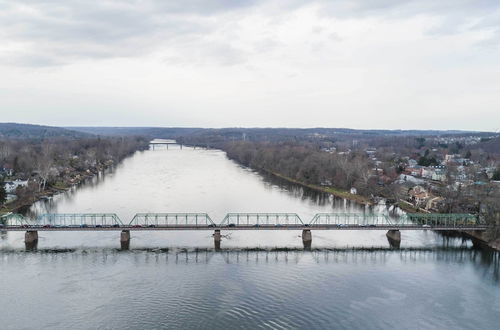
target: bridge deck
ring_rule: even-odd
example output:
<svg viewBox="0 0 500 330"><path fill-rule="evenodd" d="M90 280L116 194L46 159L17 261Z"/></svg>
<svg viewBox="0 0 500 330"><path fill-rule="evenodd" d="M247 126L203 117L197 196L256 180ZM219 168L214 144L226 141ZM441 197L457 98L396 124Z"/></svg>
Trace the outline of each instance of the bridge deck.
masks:
<svg viewBox="0 0 500 330"><path fill-rule="evenodd" d="M285 225L281 226L271 225L253 225L247 226L243 225L235 226L192 226L188 225L174 226L125 226L127 225L112 227L114 226L104 226L100 227L90 226L83 227L65 226L53 226L49 227L37 226L12 226L0 227L0 231L121 231L125 230L134 231L168 231L191 230L225 230L230 231L253 230L387 230L423 230L446 231L482 231L490 228L485 225L444 226L432 226L426 227L419 225L399 225L385 224L383 225L291 225Z"/></svg>

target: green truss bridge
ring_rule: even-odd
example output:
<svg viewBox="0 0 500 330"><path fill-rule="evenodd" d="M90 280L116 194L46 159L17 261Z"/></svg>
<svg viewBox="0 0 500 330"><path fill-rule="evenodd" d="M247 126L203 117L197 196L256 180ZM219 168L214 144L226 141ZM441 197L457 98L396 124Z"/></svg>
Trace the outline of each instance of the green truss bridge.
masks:
<svg viewBox="0 0 500 330"><path fill-rule="evenodd" d="M38 240L38 231L121 231L120 240L123 248L128 248L130 240L130 231L149 231L202 230L214 230L214 238L215 246L220 248L221 237L221 230L302 230L302 239L305 247L310 246L312 241L311 230L386 230L389 241L397 245L401 241L400 230L472 231L483 231L489 228L487 224L476 216L469 214L408 214L395 218L382 214L344 213L319 213L313 216L311 220L304 222L297 213L228 213L221 221L216 222L206 213L139 213L126 222L113 213L42 214L33 219L19 214L10 213L0 217L0 231L26 231L25 242L27 247L36 247Z"/></svg>

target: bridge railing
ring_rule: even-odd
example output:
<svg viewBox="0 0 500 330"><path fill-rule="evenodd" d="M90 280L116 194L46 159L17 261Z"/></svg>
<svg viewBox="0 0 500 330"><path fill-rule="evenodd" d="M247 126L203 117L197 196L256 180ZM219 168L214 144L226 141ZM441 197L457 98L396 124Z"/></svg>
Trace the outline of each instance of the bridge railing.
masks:
<svg viewBox="0 0 500 330"><path fill-rule="evenodd" d="M117 215L113 213L66 213L62 214L43 214L39 216L33 221L29 221L31 225L38 226L42 226L46 225L55 226L68 227L87 226L91 227L100 226L106 227L119 225L120 226L124 224Z"/></svg>
<svg viewBox="0 0 500 330"><path fill-rule="evenodd" d="M110 213L43 214L34 219L27 218L22 215L13 213L8 213L0 216L0 227L13 227L28 226L32 227L49 226L70 227L121 226L125 225L134 226L162 226L193 227L213 227L217 226L207 213L137 213L129 224L124 224L116 214ZM389 225L405 227L423 226L461 228L466 227L485 227L486 223L474 215L468 214L441 214L409 213L397 218L392 218L383 214L345 213L319 213L314 216L308 225L312 227L329 226L335 225L340 226L359 225L363 226L380 225ZM306 226L299 216L295 213L228 213L219 225L223 227L246 226Z"/></svg>
<svg viewBox="0 0 500 330"><path fill-rule="evenodd" d="M28 219L23 216L19 214L13 213L8 213L1 216L0 217L0 224L4 226L19 227L17 226L29 225L28 220Z"/></svg>
<svg viewBox="0 0 500 330"><path fill-rule="evenodd" d="M220 224L220 226L281 226L300 225L304 225L304 223L299 216L295 213L228 213L225 217Z"/></svg>
<svg viewBox="0 0 500 330"><path fill-rule="evenodd" d="M442 226L458 227L463 226L479 225L484 224L478 217L470 214L448 214L428 213L430 214L422 213L408 213L401 217L408 222L419 225Z"/></svg>
<svg viewBox="0 0 500 330"><path fill-rule="evenodd" d="M309 224L309 226L336 225L338 226L343 225L384 225L391 224L391 219L387 215L381 214L348 213L317 213L312 219Z"/></svg>
<svg viewBox="0 0 500 330"><path fill-rule="evenodd" d="M193 227L206 227L208 226L213 227L217 226L215 224L207 213L137 213L129 223L130 226L156 226L160 227L173 226L180 227L184 226Z"/></svg>

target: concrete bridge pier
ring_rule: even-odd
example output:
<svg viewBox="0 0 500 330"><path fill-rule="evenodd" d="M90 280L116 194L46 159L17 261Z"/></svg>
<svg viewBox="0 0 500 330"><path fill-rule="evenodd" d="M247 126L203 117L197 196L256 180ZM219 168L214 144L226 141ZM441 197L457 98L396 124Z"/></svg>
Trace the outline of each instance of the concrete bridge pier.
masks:
<svg viewBox="0 0 500 330"><path fill-rule="evenodd" d="M391 247L399 248L401 243L401 234L399 230L389 230L386 234L387 237L390 245L391 245Z"/></svg>
<svg viewBox="0 0 500 330"><path fill-rule="evenodd" d="M36 231L27 231L25 234L25 244L26 250L35 250L37 249L38 239L38 232Z"/></svg>
<svg viewBox="0 0 500 330"><path fill-rule="evenodd" d="M124 250L128 250L130 246L130 231L128 230L122 230L121 233L120 237L121 249Z"/></svg>
<svg viewBox="0 0 500 330"><path fill-rule="evenodd" d="M220 230L216 229L214 232L213 236L214 238L214 246L216 251L220 250L221 246L221 238L222 238Z"/></svg>
<svg viewBox="0 0 500 330"><path fill-rule="evenodd" d="M309 249L311 248L312 240L312 235L310 230L308 229L304 229L302 232L302 239L304 247L304 249Z"/></svg>

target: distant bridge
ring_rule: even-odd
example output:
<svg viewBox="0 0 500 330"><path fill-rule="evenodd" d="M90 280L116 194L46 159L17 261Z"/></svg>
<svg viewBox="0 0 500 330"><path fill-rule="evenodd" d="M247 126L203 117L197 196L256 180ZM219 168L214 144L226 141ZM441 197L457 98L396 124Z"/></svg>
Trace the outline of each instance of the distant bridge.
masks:
<svg viewBox="0 0 500 330"><path fill-rule="evenodd" d="M183 147L182 143L180 143L174 140L166 140L158 139L156 140L150 141L149 143L153 148L154 151L155 147L155 146L162 145L166 146L167 150L169 146L170 145L179 145L181 150Z"/></svg>
<svg viewBox="0 0 500 330"><path fill-rule="evenodd" d="M215 223L207 213L138 213L129 222L123 222L115 213L42 214L34 219L11 213L0 217L0 231L26 231L25 241L27 245L36 245L38 238L38 231L121 231L121 239L122 247L127 248L130 241L130 231L143 231L208 230L214 230L214 235L215 246L220 248L221 237L221 230L302 230L302 239L305 247L310 247L312 240L311 230L387 230L387 236L391 242L398 246L401 240L400 230L474 231L483 231L489 228L487 224L474 215L466 214L409 214L396 218L392 218L384 214L344 213L318 213L309 222L305 222L295 213L228 213L219 223Z"/></svg>

